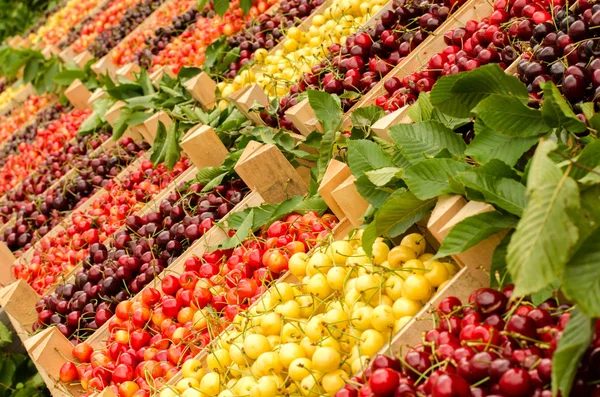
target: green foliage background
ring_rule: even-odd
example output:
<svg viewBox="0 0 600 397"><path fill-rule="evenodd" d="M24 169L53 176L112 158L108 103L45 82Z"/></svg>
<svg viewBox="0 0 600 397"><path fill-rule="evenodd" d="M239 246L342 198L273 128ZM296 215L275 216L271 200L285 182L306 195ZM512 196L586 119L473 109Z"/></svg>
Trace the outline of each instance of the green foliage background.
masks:
<svg viewBox="0 0 600 397"><path fill-rule="evenodd" d="M26 0L20 1L0 0L0 41L4 40L8 37L18 35L23 33L41 17L45 11L50 10L58 4L60 0Z"/></svg>

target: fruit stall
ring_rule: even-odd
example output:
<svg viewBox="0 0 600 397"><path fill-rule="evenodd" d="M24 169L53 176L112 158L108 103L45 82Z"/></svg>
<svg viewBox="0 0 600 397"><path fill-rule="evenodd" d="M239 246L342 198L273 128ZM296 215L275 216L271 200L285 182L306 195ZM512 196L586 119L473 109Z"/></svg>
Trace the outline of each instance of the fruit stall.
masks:
<svg viewBox="0 0 600 397"><path fill-rule="evenodd" d="M600 396L600 123L600 5L590 0L68 0L34 5L26 23L0 31L0 220L0 394L7 396L100 397L509 397Z"/></svg>

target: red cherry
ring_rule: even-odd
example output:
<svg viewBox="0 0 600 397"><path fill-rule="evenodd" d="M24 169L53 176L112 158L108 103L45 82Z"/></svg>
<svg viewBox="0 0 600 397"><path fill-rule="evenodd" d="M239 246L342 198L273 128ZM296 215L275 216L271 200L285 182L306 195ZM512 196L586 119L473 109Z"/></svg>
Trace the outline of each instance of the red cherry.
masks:
<svg viewBox="0 0 600 397"><path fill-rule="evenodd" d="M470 397L471 395L469 385L466 380L459 376L454 374L450 374L446 373L439 376L437 382L433 385L432 390L432 397Z"/></svg>
<svg viewBox="0 0 600 397"><path fill-rule="evenodd" d="M392 396L399 384L400 376L398 372L392 369L388 368L380 368L375 370L374 370L369 380L369 385L373 393L379 396L385 397Z"/></svg>
<svg viewBox="0 0 600 397"><path fill-rule="evenodd" d="M499 387L501 392L508 397L516 397L527 396L531 390L532 387L530 375L527 371L521 368L512 368L505 372L499 380Z"/></svg>

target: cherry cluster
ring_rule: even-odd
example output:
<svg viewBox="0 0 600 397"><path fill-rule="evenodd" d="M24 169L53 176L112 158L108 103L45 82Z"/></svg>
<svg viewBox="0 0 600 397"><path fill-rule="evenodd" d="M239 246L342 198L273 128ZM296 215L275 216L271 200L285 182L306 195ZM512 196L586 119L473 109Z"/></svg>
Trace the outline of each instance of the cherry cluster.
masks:
<svg viewBox="0 0 600 397"><path fill-rule="evenodd" d="M525 54L518 65L518 76L527 85L532 98L539 99L541 95L541 87L545 82L552 81L559 87L563 95L573 104L591 101L597 101L600 96L600 48L597 31L600 24L600 5L587 1L578 1L574 10L568 9L568 5L555 7L552 19L530 27L532 34L530 41L532 50Z"/></svg>
<svg viewBox="0 0 600 397"><path fill-rule="evenodd" d="M106 9L97 14L81 27L80 33L73 42L72 48L75 53L79 53L85 50L96 38L100 34L106 30L117 25L126 13L128 9L132 9L142 1L140 0L116 0L108 3Z"/></svg>
<svg viewBox="0 0 600 397"><path fill-rule="evenodd" d="M140 3L138 3L136 7L127 9L123 17L119 20L117 24L105 30L95 37L97 38L89 45L87 49L95 58L101 58L109 53L115 47L132 31L160 6L165 0L144 0Z"/></svg>
<svg viewBox="0 0 600 397"><path fill-rule="evenodd" d="M123 138L119 145L92 158L86 154L73 163L77 173L73 178L63 181L56 187L44 192L42 202L35 205L27 205L22 208L17 215L17 225L13 228L7 228L0 238L18 256L23 252L19 250L28 250L40 238L57 225L75 208L84 200L103 187L125 167L131 163L138 153L148 148L147 144L137 145L129 138ZM39 286L33 285L34 289Z"/></svg>
<svg viewBox="0 0 600 397"><path fill-rule="evenodd" d="M56 104L39 111L33 122L11 135L0 148L0 166L4 165L8 156L22 150L21 149L22 145L30 143L36 138L38 129L42 129L51 122L57 120L63 112L66 113L71 111L70 107L65 108L60 104Z"/></svg>
<svg viewBox="0 0 600 397"><path fill-rule="evenodd" d="M444 39L447 46L443 51L432 56L422 71L411 73L402 78L390 77L385 80L384 91L376 100L375 104L388 112L394 111L406 105L413 103L421 92L429 92L439 77L471 70L485 64L496 63L505 68L516 61L522 49L519 41L531 39L533 25L537 22L551 21L551 16L547 11L552 5L553 1L521 0L511 2L504 0L496 0L494 4L494 10L490 17L480 21L470 20L464 26L449 31L444 34Z"/></svg>
<svg viewBox="0 0 600 397"><path fill-rule="evenodd" d="M147 47L146 38L152 38L159 27L167 27L171 26L173 22L173 18L185 13L194 8L196 3L192 0L181 0L176 2L169 2L162 8L154 14L151 24L137 31L128 37L116 47L112 55L112 60L115 65L121 66L134 61L139 54L144 52Z"/></svg>
<svg viewBox="0 0 600 397"><path fill-rule="evenodd" d="M233 36L228 38L227 42L231 50L238 48L240 49L239 58L234 62L229 65L227 71L223 73L223 77L228 78L234 78L245 64L254 58L255 52L259 49L271 50L274 47L284 38L284 31L293 26L297 26L311 14L313 10L323 4L324 0L284 0L279 3L277 12L261 14L258 17L247 22L245 28L240 32Z"/></svg>
<svg viewBox="0 0 600 397"><path fill-rule="evenodd" d="M295 253L308 251L318 238L330 232L337 222L334 216L327 214L320 218L314 211L304 215L292 214L262 230L254 237L247 239L234 249L218 250L204 254L201 258L191 257L185 262L185 271L181 275L169 274L164 276L160 284L160 289L145 288L134 301L122 301L115 306L115 315L108 323L109 337L104 348L91 352L82 360L81 350L91 351L85 343L74 348L74 355L84 363L79 371L71 371L75 363L67 362L61 370L61 380L67 382L79 380L88 393L101 390L109 386L115 388L115 394L122 396L129 394L120 392L135 381L138 390L145 390L144 396L153 388L159 388L176 374L179 368L199 353L212 339L233 322L237 314L256 300L267 290L269 283L279 276L285 269L271 272L267 263L274 250L281 251L288 258ZM98 310L96 317L105 316Z"/></svg>
<svg viewBox="0 0 600 397"><path fill-rule="evenodd" d="M76 210L71 217L72 222L62 230L52 236L46 236L40 240L40 244L29 261L30 266L19 265L15 266L14 271L18 278L27 277L27 282L37 288L41 284L46 288L54 284L58 276L82 262L89 254L89 249L92 244L103 243L125 224L126 217L141 209L143 205L189 167L189 159L181 159L170 172L163 164L154 168L150 160L145 160L140 164L140 168L118 183L111 179L100 196L94 199L85 211ZM35 273L28 270L40 270Z"/></svg>
<svg viewBox="0 0 600 397"><path fill-rule="evenodd" d="M174 74L178 73L181 67L186 66L201 67L204 63L206 49L216 40L223 35L228 36L240 31L247 21L266 11L273 1L253 0L250 10L245 16L239 4L239 0L233 0L223 17L216 15L212 16L200 17L180 36L171 41L164 49L153 57L152 72L162 66L170 66Z"/></svg>
<svg viewBox="0 0 600 397"><path fill-rule="evenodd" d="M125 218L126 229L118 231L114 236L110 248L99 242L97 228L89 242L89 254L83 262L82 270L78 271L73 280L61 285L54 293L43 297L38 306L38 321L34 324L33 329L54 324L63 324L58 329L67 337L72 338L74 342L79 342L111 318L117 303L129 299L132 294L136 294L176 259L192 244L210 230L215 222L223 217L241 201L247 189L241 180L232 180L216 187L208 193L201 192L203 186L197 183L189 185L183 184L162 201L157 211L147 213L142 216L130 215ZM69 313L76 312L77 322L73 326L62 311L63 304L67 307Z"/></svg>
<svg viewBox="0 0 600 397"><path fill-rule="evenodd" d="M44 160L47 155L55 152L62 151L66 142L74 138L82 122L91 114L90 110L83 111L79 110L74 111L60 115L59 119L51 123L45 128L38 130L33 142L20 144L19 149L20 153L9 155L5 160L4 164L0 167L0 193L3 194L14 187L32 173Z"/></svg>
<svg viewBox="0 0 600 397"><path fill-rule="evenodd" d="M394 0L392 9L384 12L374 26L362 32L349 36L343 45L332 45L329 49L330 56L319 64L313 67L311 73L305 73L299 83L291 87L290 94L280 100L281 126L288 129L293 126L282 113L297 103L297 94L308 89L318 89L334 94L341 95L346 92L359 94L342 98L342 106L345 111L349 110L363 94L370 90L447 19L448 15L463 4L464 0L451 2L447 0L428 1L418 0L414 1Z"/></svg>
<svg viewBox="0 0 600 397"><path fill-rule="evenodd" d="M4 142L13 134L33 120L39 111L45 108L56 97L52 94L43 94L39 96L35 95L30 96L23 104L13 109L8 115L0 117L0 143Z"/></svg>
<svg viewBox="0 0 600 397"><path fill-rule="evenodd" d="M47 156L43 162L39 165L35 171L14 188L9 191L6 196L6 201L2 202L0 206L0 218L4 223L13 214L17 212L26 205L35 201L36 197L41 195L54 183L67 173L72 167L77 159L85 154L94 150L111 136L107 134L93 135L78 138L74 141L70 141L65 145L64 150L55 152Z"/></svg>
<svg viewBox="0 0 600 397"><path fill-rule="evenodd" d="M89 28L90 24L95 22L97 20L98 16L106 12L106 10L114 4L122 0L114 0L112 1L105 2L99 6L96 12L89 15L80 21L77 25L70 27L66 35L58 42L57 47L62 50L71 45L80 38L83 33L85 28Z"/></svg>
<svg viewBox="0 0 600 397"><path fill-rule="evenodd" d="M510 301L513 288L509 286L500 291L488 288L478 289L470 295L468 305L463 305L459 299L451 296L442 300L438 306L439 326L425 333L422 342L408 350L402 359L380 355L374 358L361 377L352 379L359 384L352 382L336 393L336 397L369 396L435 396L470 397L489 396L534 397L551 397L552 356L570 316L570 307L566 305L558 306L555 300L549 300L537 306L526 300ZM571 396L589 396L600 391L600 386L588 382L598 380L594 372L582 370L578 374ZM594 341L599 340L596 334Z"/></svg>

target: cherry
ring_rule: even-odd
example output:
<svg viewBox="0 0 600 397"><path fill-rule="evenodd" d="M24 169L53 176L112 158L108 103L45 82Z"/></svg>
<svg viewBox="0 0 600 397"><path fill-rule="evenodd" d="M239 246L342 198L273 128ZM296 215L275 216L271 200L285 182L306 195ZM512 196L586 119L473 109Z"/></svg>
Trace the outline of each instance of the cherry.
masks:
<svg viewBox="0 0 600 397"><path fill-rule="evenodd" d="M474 292L475 297L474 298L475 309L481 313L487 315L497 313L502 313L506 307L507 299L501 292L488 288L483 288L478 290Z"/></svg>
<svg viewBox="0 0 600 397"><path fill-rule="evenodd" d="M369 379L369 385L372 392L379 396L387 397L393 395L397 388L399 384L400 378L399 373L393 369L389 368L378 368L373 371L371 376Z"/></svg>
<svg viewBox="0 0 600 397"><path fill-rule="evenodd" d="M537 339L536 324L532 318L515 314L508 321L505 329L509 332L518 334L516 337L519 335L532 339Z"/></svg>
<svg viewBox="0 0 600 397"><path fill-rule="evenodd" d="M527 371L521 368L511 368L502 375L498 383L501 392L507 396L514 397L527 396L529 393L532 387L531 377Z"/></svg>
<svg viewBox="0 0 600 397"><path fill-rule="evenodd" d="M457 375L445 373L445 374L440 375L437 381L432 388L432 397L470 397L471 395L468 383L461 377Z"/></svg>

